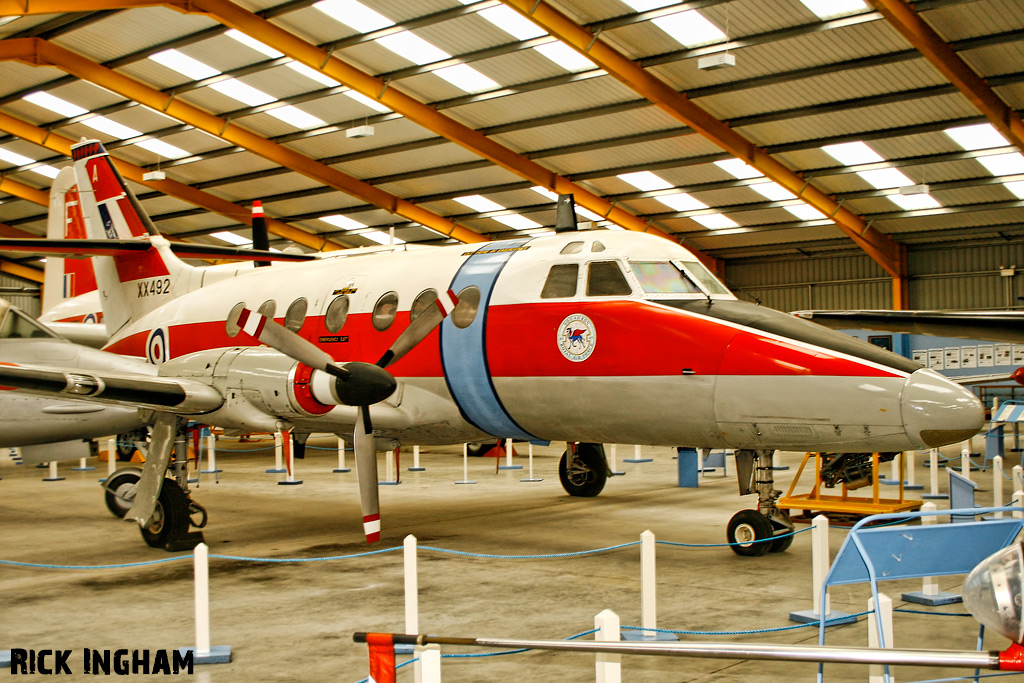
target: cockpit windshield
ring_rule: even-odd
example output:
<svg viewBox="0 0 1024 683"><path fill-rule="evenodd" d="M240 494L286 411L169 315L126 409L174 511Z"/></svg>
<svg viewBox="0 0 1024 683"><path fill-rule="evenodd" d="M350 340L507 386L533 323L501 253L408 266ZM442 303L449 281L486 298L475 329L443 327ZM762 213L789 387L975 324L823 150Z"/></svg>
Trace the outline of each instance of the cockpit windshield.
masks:
<svg viewBox="0 0 1024 683"><path fill-rule="evenodd" d="M2 319L0 323L0 339L33 338L49 338L55 336L33 320L13 308L7 309L5 317L0 307L0 315Z"/></svg>
<svg viewBox="0 0 1024 683"><path fill-rule="evenodd" d="M673 261L673 263L684 271L708 295L722 294L727 295L731 294L727 288L699 261Z"/></svg>
<svg viewBox="0 0 1024 683"><path fill-rule="evenodd" d="M671 262L637 261L631 261L630 264L633 272L639 281L644 292L650 294L698 294L702 292L693 280L679 268Z"/></svg>

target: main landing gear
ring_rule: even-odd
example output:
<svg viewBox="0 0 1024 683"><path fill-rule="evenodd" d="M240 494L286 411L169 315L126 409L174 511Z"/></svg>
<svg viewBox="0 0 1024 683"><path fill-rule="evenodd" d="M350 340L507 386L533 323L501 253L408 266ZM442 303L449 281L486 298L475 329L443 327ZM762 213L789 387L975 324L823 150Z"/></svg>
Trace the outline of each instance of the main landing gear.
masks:
<svg viewBox="0 0 1024 683"><path fill-rule="evenodd" d="M787 513L775 505L782 492L774 488L774 478L772 468L772 451L738 450L735 454L740 495L756 492L758 496L758 508L754 510L743 510L734 515L728 524L727 537L733 551L742 556L760 556L770 552L783 552L792 545L794 526Z"/></svg>
<svg viewBox="0 0 1024 683"><path fill-rule="evenodd" d="M595 497L603 490L610 472L602 444L588 443L569 443L559 462L559 478L564 489L570 496L589 497Z"/></svg>
<svg viewBox="0 0 1024 683"><path fill-rule="evenodd" d="M134 467L119 469L104 482L105 502L111 513L120 518L138 522L143 539L152 547L160 547L172 552L191 549L204 540L200 531L190 531L190 526L199 529L205 527L208 517L206 509L191 499L188 487L187 460L187 433L176 416L162 415L157 418L147 460L142 470Z"/></svg>

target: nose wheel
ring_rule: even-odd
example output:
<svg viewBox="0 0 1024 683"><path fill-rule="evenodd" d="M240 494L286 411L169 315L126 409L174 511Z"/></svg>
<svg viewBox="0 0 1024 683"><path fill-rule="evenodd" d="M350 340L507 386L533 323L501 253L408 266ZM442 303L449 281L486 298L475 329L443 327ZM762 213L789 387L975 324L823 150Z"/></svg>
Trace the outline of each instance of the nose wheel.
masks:
<svg viewBox="0 0 1024 683"><path fill-rule="evenodd" d="M732 517L727 528L727 539L733 551L740 556L755 557L785 551L792 545L794 526L787 513L775 505L782 491L774 489L774 477L772 467L772 451L738 450L736 454L737 476L739 481L740 495L757 492L758 496L758 508L754 510L742 510Z"/></svg>

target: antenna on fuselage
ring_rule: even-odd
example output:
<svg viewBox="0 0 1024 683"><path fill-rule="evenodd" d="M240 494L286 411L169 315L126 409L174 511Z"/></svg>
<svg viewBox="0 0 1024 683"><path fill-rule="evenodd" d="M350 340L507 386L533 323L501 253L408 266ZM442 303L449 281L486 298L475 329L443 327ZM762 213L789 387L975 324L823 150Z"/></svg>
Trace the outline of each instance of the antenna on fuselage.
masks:
<svg viewBox="0 0 1024 683"><path fill-rule="evenodd" d="M555 232L558 233L578 230L575 211L574 198L572 194L558 195L556 206L556 213Z"/></svg>

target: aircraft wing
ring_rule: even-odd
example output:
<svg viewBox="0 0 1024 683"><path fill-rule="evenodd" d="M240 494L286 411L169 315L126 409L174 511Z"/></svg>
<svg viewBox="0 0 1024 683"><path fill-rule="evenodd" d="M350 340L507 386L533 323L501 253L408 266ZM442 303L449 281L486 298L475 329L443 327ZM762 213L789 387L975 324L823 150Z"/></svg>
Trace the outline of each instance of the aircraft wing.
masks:
<svg viewBox="0 0 1024 683"><path fill-rule="evenodd" d="M862 329L926 335L1020 343L1024 342L1024 311L909 311L887 310L856 310L834 311L804 310L791 313L833 329Z"/></svg>
<svg viewBox="0 0 1024 683"><path fill-rule="evenodd" d="M217 391L205 383L183 378L155 377L138 373L120 373L0 363L0 389L16 389L36 395L117 404L180 414L200 414L214 410L223 404L224 399Z"/></svg>
<svg viewBox="0 0 1024 683"><path fill-rule="evenodd" d="M56 255L68 258L85 258L93 256L112 256L131 251L141 252L155 247L147 240L124 240L59 239L55 240L43 238L0 238L0 251L19 251L42 255ZM179 242L170 242L170 249L180 257L199 259L216 259L266 261L305 261L316 260L317 256L310 254L300 254Z"/></svg>

